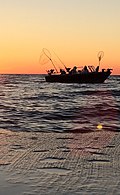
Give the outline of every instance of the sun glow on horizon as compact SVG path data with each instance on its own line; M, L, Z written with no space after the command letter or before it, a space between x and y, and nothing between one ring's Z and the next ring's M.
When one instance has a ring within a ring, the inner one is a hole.
M5 0L0 3L0 11L1 15L0 20L1 24L0 51L0 73L12 73L35 74L46 73L46 69L52 68L50 61L44 66L39 63L39 59L40 53L45 46L49 51L54 50L57 54L68 67L89 65L97 66L98 64L97 53L102 50L104 51L105 55L101 63L101 68L113 68L113 74L117 74L120 75L120 60L119 55L120 41L119 37L120 31L120 25L119 21L120 15L119 9L120 5L120 0L108 0L104 1L94 0L63 0L59 1L53 0L20 0ZM61 62L57 62L56 66L61 66Z

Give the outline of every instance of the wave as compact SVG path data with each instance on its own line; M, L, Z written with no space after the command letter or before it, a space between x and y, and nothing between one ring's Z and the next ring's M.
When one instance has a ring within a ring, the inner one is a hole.
M101 124L104 130L110 130L119 131L120 125L120 96L119 92L120 88L120 80L119 76L115 77L111 76L106 83L102 84L68 84L50 83L46 83L44 79L44 75L2 75L2 79L0 79L0 86L1 90L0 99L0 128L1 128L19 131L33 131L52 132L50 131L59 132L79 132L83 133L90 132L96 130L98 124Z

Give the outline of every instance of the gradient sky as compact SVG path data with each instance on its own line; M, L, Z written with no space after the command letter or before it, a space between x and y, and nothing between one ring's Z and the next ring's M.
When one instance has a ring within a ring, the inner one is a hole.
M46 48L51 51L54 50L65 64L71 67L75 65L79 66L90 65L92 64L96 66L98 64L97 53L102 50L104 51L104 57L101 63L101 68L113 68L113 74L120 74L120 4L120 0L0 0L0 73L43 73L50 67L50 63L43 65L39 63L39 58L42 48Z

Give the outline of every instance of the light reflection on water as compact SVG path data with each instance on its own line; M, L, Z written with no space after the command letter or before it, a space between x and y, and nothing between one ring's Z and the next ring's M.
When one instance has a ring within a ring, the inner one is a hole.
M120 124L119 120L120 112L120 97L119 93L120 87L120 76L112 76L102 84L71 84L49 83L45 82L44 75L0 75L0 88L1 92L0 97L0 128L19 131L50 131L69 132L93 131L97 130L97 126L101 124L103 130L119 131Z

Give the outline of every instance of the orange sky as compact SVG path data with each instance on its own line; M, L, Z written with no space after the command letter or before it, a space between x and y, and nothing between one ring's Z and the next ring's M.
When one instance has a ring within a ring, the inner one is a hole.
M104 57L101 62L101 68L113 68L113 74L120 74L120 57L119 53L120 47L120 24L119 20L120 16L120 1L118 0L69 0L62 0L58 1L54 0L5 0L0 3L0 17L1 30L0 41L0 73L44 73L51 66L50 62L44 65L40 64L39 61L40 54L43 48L49 49L54 60L53 49L61 59L67 66L71 67L75 65L79 66L90 65L98 65L97 53L102 50L104 51ZM57 61L57 65L61 65L59 61Z

